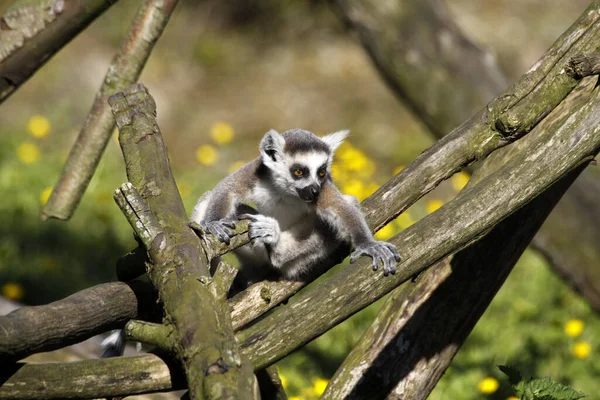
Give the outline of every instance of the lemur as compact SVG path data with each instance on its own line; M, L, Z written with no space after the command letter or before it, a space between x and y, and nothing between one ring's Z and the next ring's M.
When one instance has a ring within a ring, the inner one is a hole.
M305 130L293 129L280 134L273 130L266 133L259 145L260 156L237 170L218 183L215 188L201 196L193 210L191 220L203 231L214 235L222 242L229 244L236 221L248 218L250 243L234 250L241 264L234 290L241 290L253 283L273 275L289 279L301 279L323 264L345 257L353 245L354 251L349 259L351 263L363 255L372 257L372 266L375 271L382 265L384 275L394 274L400 256L395 246L389 243L375 240L360 210L359 204L355 197L341 194L332 181L331 168L334 153L347 136L348 131L341 131L321 137ZM105 351L102 357L110 357L122 354L125 342L123 331L117 329L101 343ZM255 209L245 203L253 203Z
M238 219L248 219L250 243L237 249L235 253L241 263L238 281L245 287L275 272L284 279L299 279L344 248L347 256L351 245L355 248L350 258L351 263L363 255L371 257L374 271L382 264L384 275L394 274L400 256L395 246L389 243L375 240L360 210L358 202L354 197L340 193L332 181L331 168L334 153L347 136L348 131L341 131L321 137L303 129L293 129L280 134L273 130L266 133L259 145L260 156L246 164L219 182L214 189L205 193L199 200L193 210L191 218L204 231L215 235L220 241L228 244L233 234L232 229ZM257 209L250 207L247 203L253 204Z

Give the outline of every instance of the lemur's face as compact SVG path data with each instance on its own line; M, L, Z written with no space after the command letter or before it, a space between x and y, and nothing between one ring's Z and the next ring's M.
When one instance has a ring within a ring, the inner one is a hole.
M304 201L308 203L314 203L318 198L322 186L328 177L330 160L329 154L321 152L310 152L308 153L299 153L288 157L289 175L291 178L290 184L295 190L297 195Z
M261 142L260 148L263 164L271 170L272 183L277 189L290 196L296 197L307 203L316 203L323 186L330 178L330 171L333 154L335 150L342 142L348 132L342 131L321 138L307 131L296 129L285 132L281 135L274 131L268 132Z

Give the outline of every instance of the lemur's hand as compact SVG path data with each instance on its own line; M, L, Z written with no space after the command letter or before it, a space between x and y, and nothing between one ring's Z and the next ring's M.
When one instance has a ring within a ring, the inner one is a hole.
M230 219L220 219L222 220L210 221L203 221L199 224L192 222L188 224L191 228L198 232L198 230L201 234L208 233L213 234L220 241L229 245L230 243L230 238L234 236L233 228L235 228L235 221Z
M395 275L396 269L396 263L400 261L401 258L395 246L387 242L381 241L373 241L356 247L350 258L350 263L355 262L360 256L367 256L371 257L373 261L372 265L375 272L378 268L380 264L383 264L384 276L388 276L390 273Z
M253 243L273 244L279 241L280 233L280 229L278 221L276 219L259 214L242 214L237 218L242 219L246 219L250 220L249 227L249 237Z

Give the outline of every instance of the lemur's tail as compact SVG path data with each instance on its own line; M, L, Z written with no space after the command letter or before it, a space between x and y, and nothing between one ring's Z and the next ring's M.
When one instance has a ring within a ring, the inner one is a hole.
M107 358L121 356L123 355L125 346L125 335L123 330L113 330L109 336L102 341L101 345L104 351L101 358Z

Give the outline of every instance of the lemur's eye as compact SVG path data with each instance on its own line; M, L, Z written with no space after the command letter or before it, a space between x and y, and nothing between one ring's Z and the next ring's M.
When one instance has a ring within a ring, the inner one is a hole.
M293 171L294 176L298 177L302 177L303 175L303 171L299 169L297 169Z
M319 177L321 177L321 178L325 176L326 175L326 171L323 169L324 170L319 170L318 173Z

